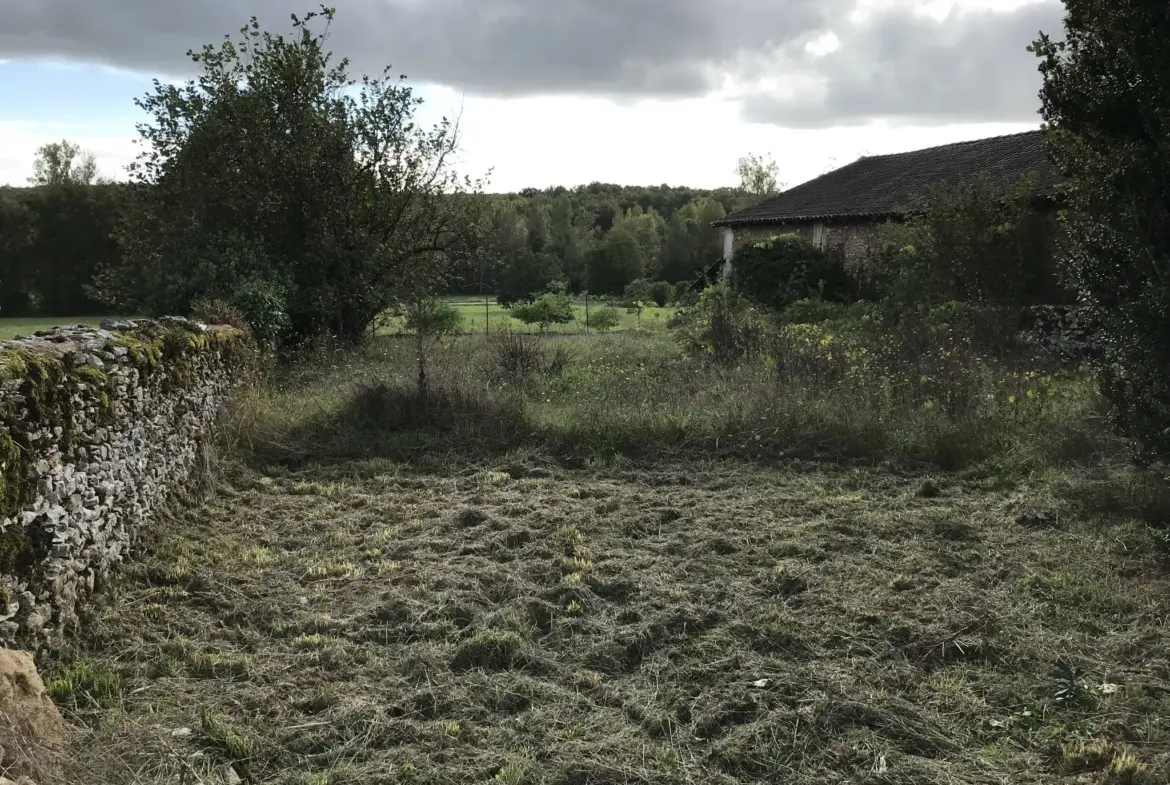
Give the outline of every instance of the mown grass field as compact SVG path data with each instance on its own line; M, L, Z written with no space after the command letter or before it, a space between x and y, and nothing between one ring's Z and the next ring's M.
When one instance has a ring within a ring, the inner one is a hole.
M37 331L50 329L57 326L81 324L96 326L106 317L80 316L57 319L40 317L24 318L0 318L0 340L9 340L18 335L30 336Z
M1135 782L1142 765L1164 777L1170 752L1170 695L1166 680L1170 584L1163 567L1142 552L1142 527L1064 510L1044 484L917 476L799 464L778 467L704 462L597 470L564 470L523 459L498 461L478 471L422 472L384 461L233 477L207 506L156 532L146 560L134 566L100 615L93 643L71 667L86 674L60 701L94 729L83 738L78 761L107 782L170 782L186 770L210 783L226 761L258 783L424 783ZM1103 773L1120 761L1128 768L1112 780Z
M220 783L227 765L248 782L277 784L486 783L581 785L588 783L1122 783L1154 785L1170 778L1170 574L1153 523L1165 519L1170 498L1095 447L1091 404L1078 392L1027 414L988 406L960 421L940 420L937 409L865 407L844 381L813 391L762 363L715 369L685 354L665 331L535 339L543 364L528 381L498 375L504 339L466 336L431 344L431 402L420 412L411 399L412 342L385 336L358 354L317 357L239 402L225 423L222 469L207 503L152 528L141 555L110 588L83 641L48 665L49 690L80 730L65 783Z

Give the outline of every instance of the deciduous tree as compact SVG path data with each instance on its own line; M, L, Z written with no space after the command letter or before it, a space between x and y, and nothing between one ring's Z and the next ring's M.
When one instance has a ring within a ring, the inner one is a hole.
M97 166L94 154L67 140L59 142L48 143L38 148L33 166L33 174L28 180L32 186L54 186L70 184L92 185L97 178Z
M130 172L141 188L123 232L125 262L99 276L98 289L106 300L128 311L183 312L199 296L231 300L240 287L262 288L285 304L291 340L329 333L346 340L358 339L379 315L403 300L445 287L446 260L466 222L459 213L465 202L452 196L477 188L454 173L451 159L457 143L457 125L445 119L430 129L418 126L415 114L422 100L391 71L352 80L345 60L336 61L325 46L333 8L294 18L291 38L262 31L255 18L232 40L188 54L202 73L182 87L156 81L153 92L137 102L150 118L138 126L146 148Z

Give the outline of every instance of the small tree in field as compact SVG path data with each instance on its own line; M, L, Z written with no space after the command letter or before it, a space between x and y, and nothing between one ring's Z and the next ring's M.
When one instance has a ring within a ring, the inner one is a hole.
M654 301L654 292L653 285L647 279L636 279L627 285L624 292L624 298L627 304L627 312L636 314L640 324L643 310Z
M425 402L429 393L428 383L426 346L428 338L436 339L442 336L458 333L462 325L463 317L459 309L440 299L421 296L415 300L404 305L401 309L404 329L416 338L416 358L418 371L417 382L419 398Z
M445 119L429 130L418 125L414 116L421 100L387 69L380 76L351 79L346 60L335 61L325 44L334 9L325 8L293 19L292 38L263 32L254 17L237 38L188 54L202 73L181 88L155 81L153 92L137 102L150 118L138 126L145 149L131 169L131 208L122 231L123 260L96 275L96 290L107 304L124 312L183 314L196 299L214 298L236 303L241 285L262 289L281 302L289 323L283 339L292 342L327 334L350 341L360 339L379 315L420 292L436 292L445 280L445 262L466 225L464 194L477 186L456 176L450 163L457 143L456 126Z
M531 303L513 305L510 310L513 317L526 324L538 324L542 334L550 324L570 323L573 319L572 299L568 294L556 293L547 293L537 298Z
M1065 268L1095 321L1109 361L1101 378L1102 389L1111 404L1113 424L1124 434L1135 439L1149 456L1170 457L1170 276L1170 120L1170 49L1166 45L1170 24L1165 3L1142 0L1066 0L1065 41L1054 41L1044 34L1034 46L1044 81L1041 96L1050 156L1064 176L1065 214L1071 245Z
M590 316L590 326L595 329L601 331L605 331L614 328L620 324L621 318L619 311L613 307L605 306L594 311Z

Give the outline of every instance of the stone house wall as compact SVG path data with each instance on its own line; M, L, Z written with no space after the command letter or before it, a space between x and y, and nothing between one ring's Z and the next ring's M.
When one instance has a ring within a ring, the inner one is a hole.
M827 250L840 249L847 269L858 272L872 265L879 243L880 222L824 222L819 230L816 224L809 222L786 224L765 224L730 227L733 232L733 251L776 235L790 233L795 234L810 242L815 242L818 232L822 237L822 246Z
M190 490L198 481L210 431L234 384L255 366L255 348L247 333L230 327L211 327L181 319L108 323L102 328L58 328L21 340L0 342L0 646L44 642L77 627L85 599L134 545L144 526L175 493Z

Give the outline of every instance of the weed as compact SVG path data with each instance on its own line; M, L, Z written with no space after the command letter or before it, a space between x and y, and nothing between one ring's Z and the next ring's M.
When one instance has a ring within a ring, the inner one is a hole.
M255 755L257 748L256 742L252 737L236 728L209 709L203 708L200 712L200 726L204 740L208 745L221 751L229 760L234 761L246 762Z
M46 692L55 702L78 710L91 709L111 706L120 701L124 693L124 685L119 675L103 666L86 660L82 660L75 663L46 684Z

